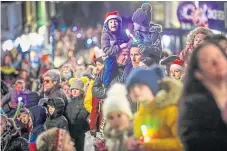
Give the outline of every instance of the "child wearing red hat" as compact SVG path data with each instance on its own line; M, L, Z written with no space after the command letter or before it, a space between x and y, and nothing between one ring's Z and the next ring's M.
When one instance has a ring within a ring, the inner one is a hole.
M111 76L111 73L116 63L115 59L120 53L122 49L128 47L128 43L129 39L126 34L126 33L122 31L122 19L118 11L115 11L111 12L107 12L105 17L102 35L101 38L101 46L104 52L108 57L105 61L105 66L104 70L105 70L104 74L104 78L103 83L106 88L109 85Z
M182 60L176 59L176 61L175 59L170 67L170 77L173 79L177 80L181 80L183 76L184 72L184 61Z

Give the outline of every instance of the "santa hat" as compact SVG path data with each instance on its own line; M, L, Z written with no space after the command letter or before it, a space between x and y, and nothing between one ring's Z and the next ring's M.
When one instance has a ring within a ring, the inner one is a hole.
M124 113L130 117L131 119L132 117L132 113L129 102L127 98L127 91L124 85L123 85L119 83L114 83L116 84L112 85L110 89L107 93L107 97L104 101L103 108L103 113L104 117L107 117L108 114L115 111L119 111Z
M111 19L116 19L120 21L121 23L122 21L122 17L121 19L120 15L118 11L115 11L111 12L107 12L105 17L104 24L105 24Z
M176 61L175 59L170 67L170 69L174 68L172 69L177 69L181 71L184 71L184 61L182 60L176 59Z

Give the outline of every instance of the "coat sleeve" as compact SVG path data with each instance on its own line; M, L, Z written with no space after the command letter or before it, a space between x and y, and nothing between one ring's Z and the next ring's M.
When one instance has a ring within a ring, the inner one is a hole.
M173 106L172 107L168 107L168 109L166 111L166 117L165 124L168 130L169 129L171 132L173 137L171 138L166 138L160 139L156 138L152 139L147 143L145 143L145 148L146 150L159 151L173 151L171 150L179 151L183 150L183 148L177 134L177 121L178 111L177 107Z
M87 92L84 99L84 106L86 110L90 113L91 113L92 109L92 90L94 83L94 81L92 80L89 85Z
M1 102L3 105L8 103L9 102L11 97L11 93L9 91L7 94L2 97Z
M108 33L104 32L101 37L101 45L103 50L106 55L110 56L114 56L119 53L121 49L120 50L120 46L116 43L118 42L116 41L112 43L110 41L110 37Z
M97 98L100 99L104 99L106 96L106 88L104 88L104 87L100 78L101 77L96 77L93 88L92 89L92 95Z
M69 131L68 124L68 122L66 118L64 117L62 117L62 119L60 123L58 124L58 128L61 128L66 130Z

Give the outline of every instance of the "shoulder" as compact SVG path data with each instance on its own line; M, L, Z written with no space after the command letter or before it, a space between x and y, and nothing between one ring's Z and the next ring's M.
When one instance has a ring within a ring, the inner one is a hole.
M152 23L151 22L149 31L152 32L158 32L158 33L162 32L162 26L160 24L156 24Z

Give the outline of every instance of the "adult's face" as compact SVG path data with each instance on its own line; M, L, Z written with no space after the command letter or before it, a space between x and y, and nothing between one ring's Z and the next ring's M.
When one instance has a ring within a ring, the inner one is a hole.
M139 53L139 48L137 47L132 47L130 50L130 56L133 67L137 67L138 66L142 56L140 52Z
M44 92L50 89L55 85L56 85L56 82L52 80L49 76L47 76L43 78L43 80Z
M105 65L99 62L96 62L95 72L96 70L95 74L98 74L103 68L104 66Z
M199 74L203 74L202 75L209 80L216 80L225 78L227 75L227 59L218 47L212 44L209 44L200 50L198 54L198 61L200 70Z
M117 59L117 63L120 65L126 65L128 61L129 57L129 52L128 48L124 48L126 49L122 49L122 51L118 57Z

